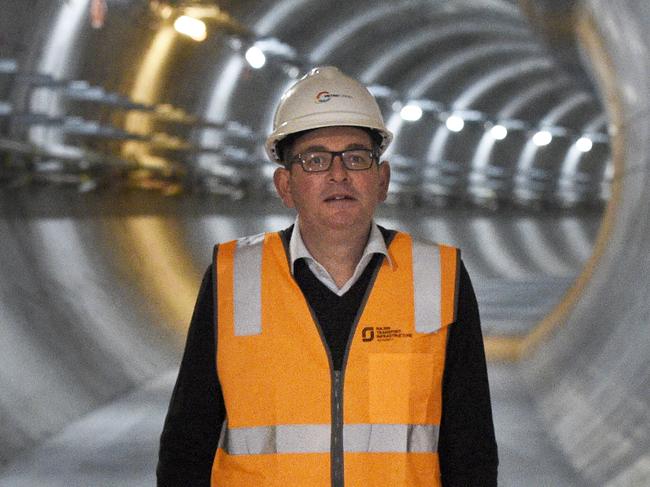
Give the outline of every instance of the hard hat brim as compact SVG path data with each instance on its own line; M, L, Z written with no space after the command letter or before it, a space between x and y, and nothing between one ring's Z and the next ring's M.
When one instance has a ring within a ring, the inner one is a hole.
M321 128L340 126L347 127L356 127L370 129L375 131L380 134L382 141L379 148L379 154L383 153L392 140L393 134L383 126L379 126L366 115L354 112L333 112L329 113L316 113L293 119L279 125L276 129L267 139L265 146L268 157L274 162L281 164L282 162L280 156L277 152L277 145L288 136L294 134L305 131Z

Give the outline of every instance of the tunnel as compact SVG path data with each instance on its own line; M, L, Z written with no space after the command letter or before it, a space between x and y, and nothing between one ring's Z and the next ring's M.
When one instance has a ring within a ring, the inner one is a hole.
M459 246L479 300L499 457L499 486L650 486L650 283L648 182L650 127L650 3L637 0L416 0L343 2L307 0L1 0L0 21L0 486L154 485L158 443L200 282L216 243L290 225L295 217L276 197L272 181L274 166L265 156L263 146L279 95L314 66L332 65L363 82L375 96L395 140L386 154L393 172L388 198L377 214L379 222L425 239Z

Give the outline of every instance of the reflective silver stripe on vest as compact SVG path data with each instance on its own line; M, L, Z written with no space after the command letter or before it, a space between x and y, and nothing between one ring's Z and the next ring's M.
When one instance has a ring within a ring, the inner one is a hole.
M285 425L242 428L228 428L225 422L218 446L231 455L287 453L330 453L330 425ZM376 424L343 425L343 447L345 452L363 452L376 453L399 452L435 453L437 450L439 427L434 425Z
M344 452L437 452L438 426L434 425L377 424L356 424L344 426Z
M261 319L261 270L264 233L244 238L238 240L234 258L234 284L233 288L234 326L234 336L244 336L260 334L262 330Z
M228 428L225 434L221 436L219 446L231 455L250 454L297 453L330 453L331 428L329 424L306 425L288 425L266 426L243 428ZM227 427L226 422L223 427Z
M413 241L412 251L415 319L415 330L420 333L432 333L441 328L441 285L440 252L437 245L415 241Z

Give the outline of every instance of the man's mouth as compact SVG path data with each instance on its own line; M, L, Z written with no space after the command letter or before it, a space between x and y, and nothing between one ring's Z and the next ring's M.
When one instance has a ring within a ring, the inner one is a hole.
M349 195L332 195L325 198L326 203L327 202L338 201L347 201L345 200L352 201L356 199Z

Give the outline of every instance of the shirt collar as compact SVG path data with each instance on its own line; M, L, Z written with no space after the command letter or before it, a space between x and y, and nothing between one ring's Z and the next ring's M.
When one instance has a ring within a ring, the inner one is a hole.
M296 217L292 233L289 244L289 249L291 268L291 272L293 275L295 261L301 258L309 259L316 261L311 254L305 245L300 233L299 224L299 218ZM385 241L381 232L375 222L372 221L370 235L368 241L361 257L362 260L366 255L370 255L375 253L379 253L384 255L390 267L392 268L392 261L388 252Z

